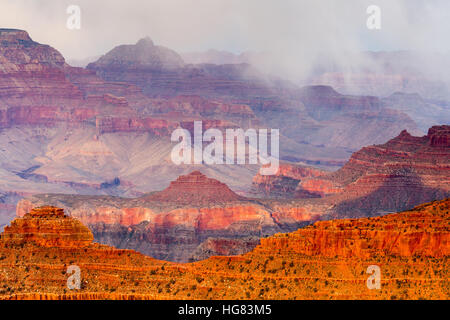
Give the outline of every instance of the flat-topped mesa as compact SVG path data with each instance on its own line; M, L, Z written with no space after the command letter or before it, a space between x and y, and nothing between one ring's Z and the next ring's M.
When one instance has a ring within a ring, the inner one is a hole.
M4 64L2 71L10 71L16 69L10 64L21 65L32 65L36 68L36 65L44 65L54 67L62 67L65 63L64 57L55 49L47 45L41 44L32 40L27 32L23 30L13 29L0 29L0 55L5 58L0 62L0 66Z
M72 247L84 247L90 245L93 240L93 233L79 221L65 215L63 209L47 206L35 208L21 218L18 218L11 222L10 226L5 227L4 231L0 236L0 241L11 243L18 245L24 245L33 242L38 245L44 247L59 247L63 248Z
M12 43L17 43L25 41L29 41L32 42L32 40L27 32L23 30L17 29L0 28L0 40L2 43L2 45Z
M168 188L162 191L146 197L147 200L170 202L186 205L205 205L217 203L222 203L243 200L243 197L241 197L235 193L225 184L217 180L206 177L205 175L198 171L194 171L187 175L178 177L177 180L171 182Z

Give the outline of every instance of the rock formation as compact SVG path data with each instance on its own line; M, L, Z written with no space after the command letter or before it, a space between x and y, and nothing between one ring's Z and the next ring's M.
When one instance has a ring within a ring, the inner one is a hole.
M97 69L104 68L120 70L126 68L133 68L137 69L144 68L157 71L169 70L179 68L184 66L183 59L174 51L164 47L154 45L153 41L148 37L141 39L134 45L121 45L113 49L105 55L101 57L95 62L89 65L89 69Z
M342 95L327 86L310 86L300 89L290 82L263 74L248 64L204 64L182 65L178 63L170 63L170 68L149 67L153 62L141 60L140 56L154 57L156 66L163 64L158 57L162 55L160 47L150 44L143 46L141 43L151 41L143 39L136 44L116 47L96 62L89 64L87 69L95 71L98 76L107 81L131 83L141 88L146 95L153 98L157 97L173 98L181 95L196 96L249 107L255 115L259 124L272 128L280 128L281 134L292 141L281 144L283 157L287 160L295 157L297 162L303 160L328 162L334 160L342 161L347 157L341 148L356 150L367 144L383 142L397 134L404 127L414 134L421 134L415 123L405 114L392 109L387 105L383 105L378 97ZM361 133L355 136L355 130ZM334 159L330 159L330 154L334 155ZM293 148L298 152L290 152Z
M357 216L402 210L427 201L449 197L450 171L449 125L431 127L427 135L422 137L411 136L407 131L403 131L395 138L382 145L368 146L353 154L349 161L338 171L321 176L306 179L299 184L297 189L322 196L335 194L334 201L336 205L335 212L344 216L351 214Z
M308 103L318 98L304 99L304 94L289 82L264 75L249 65L187 65L171 50L155 45L147 38L134 45L120 46L104 56L87 69L72 67L66 64L63 56L53 47L33 41L25 30L0 29L0 136L2 165L0 169L1 193L11 195L6 200L8 205L17 203L16 195L27 195L39 192L102 194L135 196L167 186L167 182L194 169L174 167L169 160L171 148L169 132L178 127L189 128L194 120L202 120L206 128L281 128L281 157L290 160L323 165L334 168L343 164L349 155L348 148L358 148L364 144L384 141L403 127L414 130L402 116L384 112L389 107L378 108L372 116L361 116L371 104L372 98L341 97L336 93L326 106L331 110L343 109L334 115L340 118L326 121L314 118L314 105ZM250 181L257 169L245 166L206 168L235 191L247 192ZM110 188L102 187L117 178L122 182ZM351 108L342 107L343 102L360 101ZM356 138L352 132L356 130L361 132ZM340 103L339 107L333 106L332 102ZM323 95L319 89L314 94Z
M180 204L190 206L201 205L205 206L236 201L243 199L236 194L224 184L214 179L207 178L205 175L198 171L194 171L187 176L181 176L176 180L171 182L169 187L163 191L157 192L145 198L147 199L155 201Z
M15 234L27 234L35 240L21 243L12 240L16 237L2 235L0 239L0 298L5 299L440 299L447 300L450 294L448 268L450 232L449 214L450 210L450 199L422 205L410 211L373 218L320 222L292 233L275 235L261 240L261 244L249 253L233 257L213 257L200 262L185 264L164 263L129 250L121 250L97 244L84 242L78 246L64 247L65 241L54 241L55 246L47 246L46 234L19 223L9 231ZM63 231L54 230L54 234L69 238L78 238L80 228L76 221L53 208L43 208L27 218L35 220L52 220L54 226L63 226ZM80 288L70 290L67 286L67 268L70 264L80 267ZM368 267L376 265L380 268L380 290L367 288Z
M78 219L90 228L97 242L121 248L133 249L156 258L172 261L185 262L195 258L204 257L209 253L225 254L240 253L253 248L250 244L246 244L238 251L232 241L238 244L239 239L245 237L263 237L278 232L292 231L316 219L325 212L329 205L304 201L300 203L266 202L262 200L254 200L239 196L222 183L207 177L197 170L174 181L165 190L132 199L114 197L61 195L55 194L37 195L20 201L17 208L17 215L22 216L33 208L45 204L50 204L64 208L71 217ZM221 243L229 243L220 250L206 248L210 245L202 242L220 239Z
M86 69L93 70L102 78L108 81L117 81L130 83L140 86L147 95L154 97L171 97L179 95L188 95L197 94L205 97L230 96L248 91L257 94L265 93L267 95L270 91L259 78L262 75L248 64L234 65L214 65L210 64L194 65L185 65L182 58L174 51L163 47L154 45L150 37L139 40L135 45L121 45L111 50L95 62L89 64Z
M344 167L335 172L326 172L308 167L282 163L277 175L268 177L256 176L254 180L254 189L279 199L251 199L238 196L225 185L198 172L183 176L172 182L167 189L135 199L49 195L34 196L19 203L17 211L19 217L35 206L50 204L64 207L71 216L78 218L92 230L97 241L121 248L135 249L160 259L185 262L194 257L204 257L206 252L227 252L203 249L208 238L238 239L244 237L261 237L278 232L288 232L315 221L338 218L375 216L411 208L423 202L450 197L449 153L448 140L449 126L438 126L430 128L428 135L421 137L413 137L405 131L385 144L366 147L355 153ZM235 252L231 245L229 254ZM196 250L203 253L195 255Z
M7 226L1 236L1 240L10 243L17 245L25 245L26 243L33 242L40 246L47 247L83 247L88 245L93 241L94 237L87 227L83 225L77 219L70 219L64 215L64 210L54 207L39 207L32 210L21 218L15 219L11 224L11 226Z
M331 193L340 193L345 186L337 179L301 177L302 188L296 187L295 195L312 199L284 201L236 199L230 190L207 191L192 206L189 191L176 193L159 193L161 201L146 193L167 187L169 181L198 169L226 184L236 193L248 195L248 189L257 170L256 166L175 166L170 160L171 149L170 134L177 126L192 130L193 120L202 120L205 128L281 128L281 159L336 169L348 159L351 151L368 144L385 142L406 127L411 134L416 130L409 118L373 97L346 96L324 86L300 88L287 81L262 74L250 65L186 65L175 52L155 45L147 38L137 44L117 47L86 69L68 66L59 52L49 46L33 41L25 31L1 28L0 36L0 174L0 226L9 222L19 198L31 197L19 204L19 208L48 204L45 199L52 199L69 213L89 226L97 240L124 248L133 248L160 258L182 261L189 258L198 246L208 238L235 238L239 236L262 236L282 231L290 231L333 212L333 205L342 217L352 206L334 206L343 200L313 199ZM280 177L261 181L263 192L291 194L299 177L285 172ZM405 197L399 195L398 202L380 207L375 198L373 208L364 208L354 214L363 215L374 212L395 210ZM437 199L441 194L426 191L422 200ZM53 194L85 194L93 197L57 196ZM434 138L433 144L446 144L441 136ZM138 246L139 237L146 237L146 246ZM398 182L402 186L416 180L409 178ZM39 193L52 194L49 198L32 196ZM130 197L134 199L110 198L104 195ZM211 202L215 191L220 195ZM404 202L410 206L417 200ZM171 201L162 204L164 197Z

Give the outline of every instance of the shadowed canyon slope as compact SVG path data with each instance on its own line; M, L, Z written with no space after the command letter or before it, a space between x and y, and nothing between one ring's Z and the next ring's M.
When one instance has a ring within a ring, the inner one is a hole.
M320 195L333 194L337 204L333 216L359 216L363 214L377 214L407 209L422 202L448 197L450 190L450 125L430 127L427 135L422 137L411 136L405 129L400 135L384 144L365 147L353 154L349 161L338 171L317 178L313 177L300 182L297 190L312 193L316 191Z
M186 264L176 264L159 261L129 250L121 250L90 242L92 234L76 220L63 215L59 209L52 207L39 208L14 221L0 236L0 298L7 299L218 299L449 299L450 293L449 273L450 239L450 199L420 205L412 210L380 217L349 220L321 221L292 233L275 235L265 239L252 251L244 255L232 257L213 257L201 262ZM365 285L369 276L366 272L368 266L379 265L381 274L381 288L371 290ZM81 281L80 289L69 290L66 285L69 275L65 272L70 264L80 267Z
M325 172L300 165L292 164L281 164L280 169L276 175L265 177L258 174L253 181L253 192L265 196L291 198L313 197L334 199L339 206L339 213L346 214L351 212L355 215L378 213L382 210L393 211L405 209L426 201L443 198L448 195L450 182L450 126L444 125L430 128L427 135L422 137L411 136L405 129L398 136L384 144L365 147L352 155L347 163L340 169L334 172Z

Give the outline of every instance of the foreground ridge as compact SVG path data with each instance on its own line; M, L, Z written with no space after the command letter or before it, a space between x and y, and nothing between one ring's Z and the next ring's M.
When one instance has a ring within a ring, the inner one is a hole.
M0 297L4 299L335 299L449 299L450 292L448 260L450 253L450 199L425 204L405 212L374 218L354 219L320 222L292 233L275 235L265 239L252 251L245 255L230 257L214 257L193 264L177 264L158 261L130 250L120 250L94 243L68 247L64 242L53 241L51 246L45 241L47 234L40 231L50 222L67 227L59 233L64 236L80 233L76 219L65 216L56 208L41 208L13 222L0 237ZM381 290L369 290L366 285L367 276L366 271L369 265L378 265L381 271ZM81 289L69 290L66 285L68 276L65 272L68 265L78 265L81 271ZM17 242L21 234L27 234L32 241Z

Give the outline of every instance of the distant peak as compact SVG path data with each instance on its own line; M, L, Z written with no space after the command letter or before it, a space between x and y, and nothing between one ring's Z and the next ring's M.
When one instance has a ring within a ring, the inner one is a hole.
M404 131L403 129L399 135L400 136L411 136L411 135L405 128Z
M198 206L241 200L243 199L236 194L225 184L215 179L209 178L198 170L197 170L185 175L179 176L176 180L171 182L169 187L164 190L151 195L146 199L157 201L169 202L186 205L194 205Z
M154 46L154 43L151 38L147 36L148 37L145 37L139 40L136 44L136 45L140 46L144 45L149 46Z
M97 69L108 68L108 66L120 67L122 69L141 67L157 70L176 69L184 66L184 61L176 52L170 49L160 46L154 44L150 37L146 37L139 40L136 44L128 45L121 45L117 46L101 57L95 62L91 63L86 67L89 69Z

